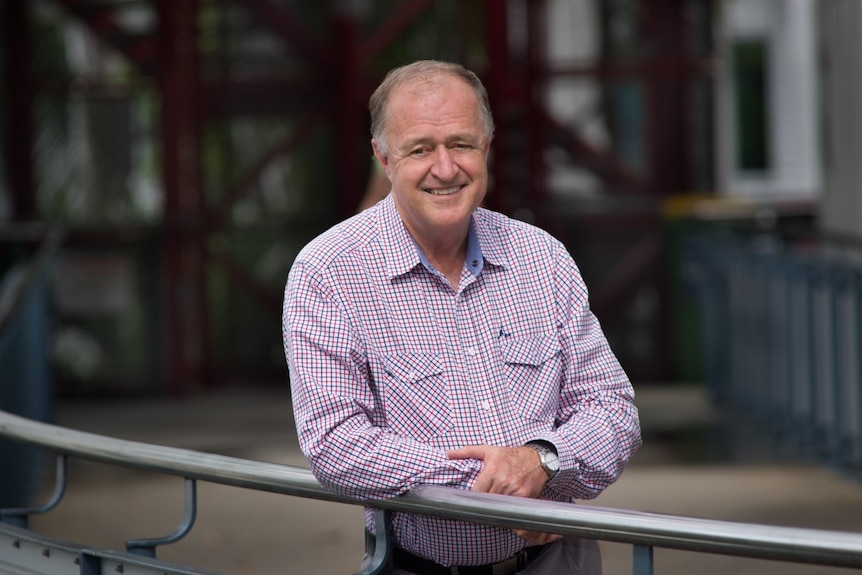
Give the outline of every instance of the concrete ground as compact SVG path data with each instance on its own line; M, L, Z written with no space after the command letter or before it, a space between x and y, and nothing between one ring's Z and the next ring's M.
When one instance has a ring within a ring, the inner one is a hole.
M713 417L699 388L644 386L637 395L646 442L620 480L590 505L746 522L862 532L862 481L855 481L821 466L777 461L772 457L747 458L745 462L716 462L707 457L702 431ZM277 573L349 574L356 571L363 544L362 512L359 507L252 491L206 483L198 483L198 517L193 531L182 541L159 548L158 557L238 575L266 575ZM185 400L151 399L58 402L56 424L126 439L200 450L263 461L305 465L297 447L288 394L284 392L258 391L225 391ZM31 518L32 529L87 545L122 549L125 539L156 537L172 532L183 514L183 484L180 478L116 468L97 463L75 461L70 464L68 492L59 506L47 514ZM717 574L799 575L858 573L854 570L829 568L656 549L656 574ZM631 574L631 546L602 542L606 575Z

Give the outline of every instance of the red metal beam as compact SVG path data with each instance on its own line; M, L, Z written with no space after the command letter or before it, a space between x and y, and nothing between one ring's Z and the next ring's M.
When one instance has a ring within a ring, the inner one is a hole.
M207 225L212 229L216 229L222 226L228 212L236 201L245 195L250 187L258 180L262 172L276 159L288 153L294 149L311 134L314 129L321 123L327 110L321 107L304 114L299 124L291 134L275 146L251 168L244 174L242 178L231 187L222 199L217 211L211 215Z
M151 34L138 35L123 29L114 16L114 11L117 7L100 3L95 3L90 0L57 0L62 4L73 14L86 23L89 29L93 31L100 39L117 50L140 68L146 75L155 76L157 72L156 65L159 52L156 36Z
M555 64L548 67L546 71L549 76L556 77L565 77L580 76L600 78L633 78L644 79L648 77L663 76L712 76L715 72L715 63L714 59L687 57L678 53L665 58L660 61L651 60L626 62L603 60L587 62L575 62L567 64Z
M196 24L199 0L158 0L162 49L159 82L162 98L162 145L163 149L164 217L165 223L161 254L163 294L163 353L167 391L174 396L187 394L203 384L209 355L207 301L204 278L203 237L200 219L204 206L200 160L202 120L198 103L200 92L200 71Z
M544 121L545 91L547 84L544 70L547 57L545 47L547 36L545 26L545 0L526 0L527 18L527 66L523 84L529 91L527 102L529 107L527 115L528 119L529 141L528 151L529 157L529 183L526 195L529 205L535 205L545 197L547 187L545 177L547 170L544 159L549 129L548 123Z
M688 77L680 74L650 75L646 80L647 105L649 110L647 142L650 155L651 181L654 195L663 197L688 192L691 180L687 124L687 89ZM649 48L656 56L651 66L661 70L673 70L686 56L684 3L677 0L652 0L646 14L646 36L653 45Z
M367 67L370 63L384 48L390 44L413 23L433 4L433 0L408 0L401 3L395 11L383 22L379 25L359 49L359 55L356 62L359 67Z
M206 80L203 105L208 119L237 116L264 116L283 115L286 110L307 110L313 106L329 102L332 80L321 73L320 75L308 75L292 78L231 78L221 77Z
M310 32L286 6L282 5L277 6L270 0L234 0L239 4L245 7L249 12L257 17L261 23L277 34L289 44L320 64L331 65L335 57L330 49Z
M600 150L591 145L574 130L557 122L547 111L542 110L542 120L550 126L550 137L558 142L562 147L568 151L574 160L593 172L611 185L633 192L645 193L650 191L645 181L621 163L615 154L613 150Z
M637 281L644 273L654 271L656 267L663 270L663 266L656 263L661 251L663 244L660 232L652 231L634 245L616 265L607 279L599 286L594 287L591 306L598 317L605 318L613 316L615 311L620 310L623 299L642 284Z
M363 132L367 133L363 120L365 120L364 105L365 95L362 91L362 79L360 56L359 21L358 14L346 12L335 15L334 44L340 57L335 68L336 88L333 115L335 120L336 146L333 152L333 162L338 164L339 168L336 174L336 185L338 212L339 218L345 218L355 213L368 178L364 178L371 155L367 137L363 138Z
M282 309L282 299L283 295L281 290L274 290L264 285L242 264L229 254L223 251L214 251L208 246L204 246L205 253L209 260L222 266L227 273L247 290L257 301L262 302L265 307L272 312L274 317L280 316Z
M508 148L507 133L503 126L509 104L509 87L510 61L506 4L497 0L485 0L485 21L486 25L485 38L488 57L488 68L484 78L497 127L495 134L490 172L491 171L493 184L486 200L488 207L507 212L509 188L507 184L506 166L509 159L507 152Z
M33 156L32 93L30 71L30 64L32 60L32 41L30 32L29 3L18 1L5 1L3 5L4 12L3 16L6 51L5 72L4 83L7 91L6 138L5 154L13 204L12 209L12 219L20 221L36 219L36 203L33 167Z

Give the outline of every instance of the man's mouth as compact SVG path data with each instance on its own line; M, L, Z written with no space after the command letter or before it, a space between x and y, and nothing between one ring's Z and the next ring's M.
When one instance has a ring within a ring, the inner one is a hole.
M437 196L445 196L453 194L460 190L462 186L455 186L446 188L438 189L425 189L426 192Z

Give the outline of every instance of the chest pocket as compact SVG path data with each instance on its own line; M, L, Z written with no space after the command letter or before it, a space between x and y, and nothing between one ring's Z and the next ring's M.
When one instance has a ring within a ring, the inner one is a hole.
M560 355L561 349L558 338L553 334L533 337L511 337L501 340L500 348L504 364L503 368L513 404L517 407L523 416L531 420L553 422L556 415L560 396L562 367Z
M406 353L384 356L383 367L386 374L385 383L381 389L388 426L396 433L422 441L428 441L443 434L452 427L452 410L449 395L443 375L443 362L440 356L435 354Z

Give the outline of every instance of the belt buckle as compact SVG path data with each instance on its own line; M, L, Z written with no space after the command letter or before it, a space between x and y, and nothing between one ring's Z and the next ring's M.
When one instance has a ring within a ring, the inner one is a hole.
M510 558L492 565L492 575L513 575L519 571L523 570L526 566L527 562L527 554L524 550L520 551Z

